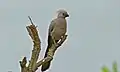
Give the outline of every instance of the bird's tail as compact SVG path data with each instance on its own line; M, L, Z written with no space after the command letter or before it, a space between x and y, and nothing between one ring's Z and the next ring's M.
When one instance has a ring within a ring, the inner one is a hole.
M49 47L50 49L53 43L52 37L49 35L48 38L48 43L47 50L46 50L44 58L48 56L47 55L49 50ZM42 66L41 71L43 72L47 70L48 69L49 69L51 61L51 60L47 62L43 65ZM55 40L56 44L59 40Z
M51 48L52 42L52 38L49 34L48 39L48 43L47 50L46 50L44 58L47 57L47 53L48 53L50 46ZM47 70L50 66L51 61L46 62L44 65L43 64L41 70L42 72Z

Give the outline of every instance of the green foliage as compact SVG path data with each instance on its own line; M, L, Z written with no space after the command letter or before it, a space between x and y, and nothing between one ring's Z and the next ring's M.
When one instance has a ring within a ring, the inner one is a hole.
M115 62L113 62L112 69L112 71L110 71L110 70L107 66L103 66L101 70L102 70L102 72L118 72L117 65L117 63Z
M112 68L113 68L113 72L118 72L117 65L116 61L115 63L114 61Z
M110 72L109 68L105 66L102 67L102 72Z

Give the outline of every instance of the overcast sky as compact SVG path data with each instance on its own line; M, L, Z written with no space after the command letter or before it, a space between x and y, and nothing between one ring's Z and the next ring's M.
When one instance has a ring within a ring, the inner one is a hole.
M0 72L8 72L6 71L20 72L20 70L19 61L24 57L22 56L26 56L28 60L29 60L32 48L32 42L30 38L26 29L26 27L29 23L29 21L27 17L29 15L31 16L34 22L38 27L41 40L42 44L42 49L41 56L39 57L43 57L46 48L47 38L47 30L51 20L55 17L55 14L58 9L63 8L67 10L70 16L67 20L68 24L68 37L66 41L55 54L54 59L51 64L51 66L48 72L100 72L100 68L104 65L106 65L110 68L112 69L112 63L115 59L118 63L118 67L120 67L120 0L0 0L0 36L0 58ZM40 72L40 68L39 68L37 72Z

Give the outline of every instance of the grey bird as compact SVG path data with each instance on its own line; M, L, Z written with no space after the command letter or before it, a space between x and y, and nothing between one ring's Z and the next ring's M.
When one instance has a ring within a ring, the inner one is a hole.
M50 49L52 44L51 45L51 41L54 41L52 40L54 37L55 42L57 43L65 34L67 30L67 23L65 18L68 17L69 17L69 15L65 10L61 9L57 11L58 15L57 14L57 18L53 19L51 22L50 27L49 25L48 36L48 43L47 50L46 50L44 58L47 57L49 50ZM51 61L48 62L43 65L42 66L41 70L42 72L47 70L48 69L49 69Z

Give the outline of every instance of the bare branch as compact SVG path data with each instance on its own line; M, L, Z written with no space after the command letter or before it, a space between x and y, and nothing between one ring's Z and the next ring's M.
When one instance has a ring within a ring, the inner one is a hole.
M34 45L32 46L34 46L32 51L32 55L30 60L29 63L28 68L32 70L33 71L35 71L35 66L38 59L41 48L40 47L40 41L37 30L36 29L35 25L31 25L26 27L29 33L29 34L31 37L33 41Z
M28 16L29 19L32 25L34 25L32 20L30 16Z
M27 63L26 57L25 56L21 62L20 60L20 64L22 68L25 67L26 67L26 63Z
M40 44L41 44L38 34L38 32L35 25L33 23L29 15L28 17L30 20L32 25L26 26L27 30L28 31L31 38L33 42L33 48L31 58L29 62L28 67L26 67L26 70L28 71L22 70L22 72L35 72L35 68L39 55L41 49L40 46L41 48ZM23 65L25 68L26 63L27 62L23 63L24 60L25 62L26 58L26 56L23 60L22 62L21 60L20 63L21 68L23 68Z
M40 66L53 59L54 54L58 47L60 47L66 39L67 37L67 35L65 35L60 41L59 43L56 43L56 45L53 44L50 49L51 49L49 52L47 57L39 61L38 62L36 65L36 69Z
M27 68L26 65L27 61L25 56L22 61L19 61L21 68L21 72L27 72Z

